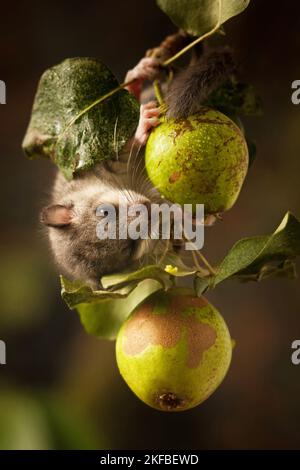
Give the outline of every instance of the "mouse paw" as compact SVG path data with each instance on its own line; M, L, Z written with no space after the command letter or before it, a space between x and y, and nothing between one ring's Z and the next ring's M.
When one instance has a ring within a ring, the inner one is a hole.
M137 80L154 80L158 76L159 72L159 61L156 59L147 57L140 60L136 66L132 69L127 72L125 79L126 81Z
M143 83L146 80L153 80L158 77L160 72L160 68L159 61L153 58L143 58L134 68L128 71L125 78L125 82L129 82L134 80L134 82L128 85L126 88L129 92L133 94L139 99L139 98Z
M135 142L139 145L145 145L149 136L150 131L160 123L159 117L160 113L160 109L155 101L152 101L148 103L141 105L140 110L140 117L138 126L135 135Z

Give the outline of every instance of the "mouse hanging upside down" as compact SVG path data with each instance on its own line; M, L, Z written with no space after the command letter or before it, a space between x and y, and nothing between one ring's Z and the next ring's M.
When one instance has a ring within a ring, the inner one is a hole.
M99 288L101 275L118 272L153 258L155 263L160 253L166 251L170 245L167 240L139 239L99 239L95 230L102 214L96 209L102 204L111 204L115 206L117 214L120 202L129 206L139 204L148 205L160 201L159 194L151 185L144 174L144 166L141 162L140 150L146 143L151 129L159 124L160 109L156 101L152 100L140 106L140 119L134 136L116 160L96 165L93 169L74 176L73 181L66 181L62 174L58 172L53 187L50 202L41 212L41 222L47 227L50 245L59 269L70 278L82 280L94 288ZM189 66L174 79L166 96L169 117L180 118L197 111L207 94L231 73L232 67L231 59L227 52L222 52ZM145 81L154 79L162 72L158 59L145 57L125 77L126 82L134 81L126 88L139 99ZM118 234L119 219L117 215L116 226Z
M99 239L96 232L96 227L101 217L97 208L102 204L113 204L117 209L120 202L128 205L137 204L149 204L153 201L157 201L158 197L142 175L142 169L137 171L138 164L137 157L142 158L139 151L146 143L150 130L159 123L159 107L154 100L140 106L140 119L134 136L116 161L96 165L93 169L74 176L73 181L66 181L61 173L57 172L51 195L50 204L41 211L41 221L47 227L50 244L56 262L63 273L74 279L79 279L86 282L95 288L99 287L100 279L102 275L123 270L153 251L153 243L149 240L113 239ZM143 82L148 79L152 79L158 69L158 62L154 59L146 58L141 60L137 66L127 74L127 81L129 76L136 79L136 86L142 87ZM133 86L128 92L136 93ZM119 221L117 216L117 229ZM128 163L130 153L132 154Z

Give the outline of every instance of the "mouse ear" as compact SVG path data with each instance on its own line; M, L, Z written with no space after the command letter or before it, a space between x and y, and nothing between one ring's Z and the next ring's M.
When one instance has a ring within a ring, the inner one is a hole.
M43 224L47 226L60 228L68 226L72 220L73 213L71 208L63 205L52 205L44 208L40 215L40 219Z

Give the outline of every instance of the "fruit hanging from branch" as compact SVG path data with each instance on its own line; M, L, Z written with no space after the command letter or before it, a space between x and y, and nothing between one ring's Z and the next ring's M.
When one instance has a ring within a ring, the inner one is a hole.
M229 332L224 320L217 310L203 297L195 297L192 291L178 288L174 288L166 293L162 292L155 293L136 309L122 327L117 337L116 348L117 362L122 376L134 393L147 404L162 411L181 411L192 408L207 399L221 383L225 376L231 361L232 344Z
M268 235L255 236L238 241L221 261L212 266L202 253L194 252L193 265L186 265L179 252L164 252L162 257L148 260L144 266L102 276L96 288L82 279L69 280L61 276L62 297L70 309L76 309L86 331L98 337L116 341L116 353L119 370L132 391L145 403L162 411L180 411L192 408L206 400L221 384L229 368L232 354L232 343L228 329L222 316L202 295L227 280L258 281L269 278L292 278L296 277L295 258L300 255L300 221L288 211L277 229ZM189 112L175 115L163 106L160 124L152 131L146 147L145 164L150 180L163 196L172 202L182 204L204 204L207 215L230 210L238 197L254 153L254 145L241 129L240 115L260 115L260 100L252 86L238 82L234 74L224 75L221 68L216 67L220 79L203 101L194 99L197 94L194 87L188 101L181 98L178 103ZM40 156L51 158L65 176L76 184L88 169L92 173L95 167L103 163L115 163L120 152L127 147L139 120L138 101L122 88L139 95L141 83L136 76L120 84L105 65L97 60L88 58L69 59L47 71L41 79L23 146L29 158ZM168 72L167 86L173 77L172 63L202 41L219 32L223 23L242 12L249 5L249 0L157 0L158 5L181 30L165 39L159 47L148 52L160 62L160 68ZM200 96L212 75L206 64L207 57L204 53L199 84ZM174 285L184 277L195 289L182 289ZM160 84L155 79L154 84L159 103L163 105ZM100 259L96 257L90 265L97 267ZM153 110L148 110L147 120L153 118ZM136 177L140 162L131 176ZM199 102L200 108L194 109L193 104ZM89 245L86 238L82 251Z
M151 181L158 189L162 195L174 203L185 204L204 204L206 213L214 214L228 210L233 206L239 194L248 169L248 148L243 134L234 122L226 116L218 111L203 107L200 112L185 119L163 119L161 124L152 131L147 143L145 157L147 173Z

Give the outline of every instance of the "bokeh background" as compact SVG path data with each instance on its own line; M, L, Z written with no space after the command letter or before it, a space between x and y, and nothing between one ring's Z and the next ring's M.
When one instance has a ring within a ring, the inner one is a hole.
M291 364L291 342L300 338L300 304L299 281L276 280L250 284L226 283L207 296L223 314L237 343L231 368L223 384L212 397L196 409L180 414L165 414L148 408L131 393L118 374L114 356L114 344L89 336L83 331L76 313L68 310L61 299L57 272L53 266L47 243L38 223L38 213L47 197L55 170L49 161L27 161L21 151L21 143L27 124L38 79L46 68L72 56L95 56L101 58L120 79L144 54L145 50L156 45L176 28L156 6L154 0L69 1L47 0L21 2L1 2L0 29L0 78L7 84L7 105L0 105L0 151L1 163L0 206L0 338L7 343L7 366L0 366L0 449L152 449L300 448L300 368ZM300 173L300 108L291 104L291 81L300 78L300 2L292 1L280 7L270 0L252 1L247 11L227 24L225 41L234 47L244 79L256 85L264 100L265 116L246 120L247 131L258 144L257 160L251 169L238 202L218 225L206 232L205 254L216 263L238 238L250 235L268 233L275 229L288 209L300 217L299 177Z

